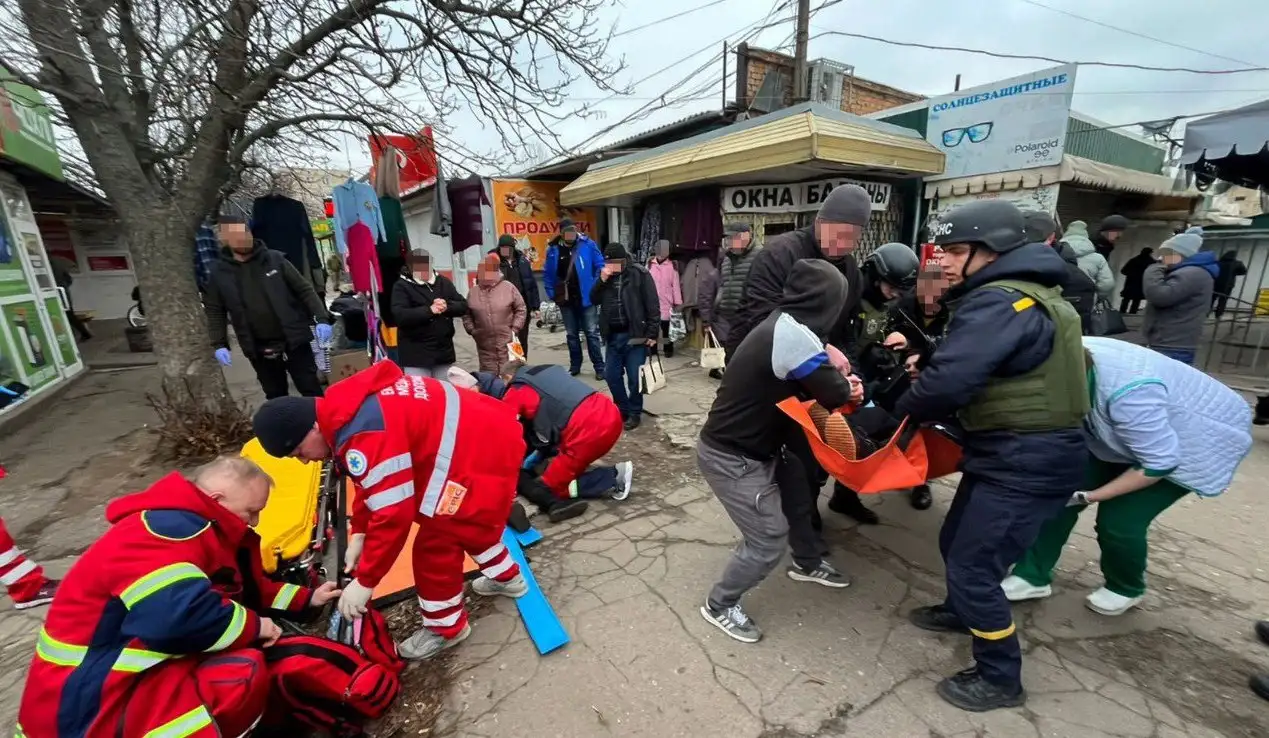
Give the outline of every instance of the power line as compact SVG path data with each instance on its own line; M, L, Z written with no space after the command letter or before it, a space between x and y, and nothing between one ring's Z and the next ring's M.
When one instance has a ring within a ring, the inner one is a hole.
M1222 60L1244 65L1248 67L1256 67L1253 63L1177 43L1136 31L1116 26L1033 0L1018 0L1024 3L1111 30L1151 41L1175 48Z
M896 46L931 50L974 54L1006 59L1037 60L1063 64L1077 64L1081 66L1093 66L1161 72L1184 73L1204 75L1228 75L1252 72L1269 72L1269 67L1254 67L1242 69L1208 70L1179 67L1160 67L1136 64L1092 61L1072 61L1043 56L1012 54L972 48L931 45L913 42L898 41L869 35L840 31L822 31L812 37L812 39L824 36L840 36L865 40Z
M672 20L688 15L707 8L721 4L727 0L711 0L713 1L677 13L672 15L649 22L641 25L612 34L611 38L618 38Z
M1071 94L1075 96L1108 95L1193 94L1244 93L1269 93L1269 88L1240 89L1166 89L1132 90L1078 91L1073 93L1033 91L1027 93L1028 96L1039 95L1060 95ZM622 96L623 100L633 101L640 100L657 100L664 96ZM569 101L584 102L601 101L607 98L590 98L569 96ZM694 98L688 98L694 100L713 99L719 96L716 94ZM714 79L715 84L720 80Z

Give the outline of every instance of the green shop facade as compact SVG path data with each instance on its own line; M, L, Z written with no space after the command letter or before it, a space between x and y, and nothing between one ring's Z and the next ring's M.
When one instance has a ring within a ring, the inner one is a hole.
M45 183L63 186L64 179L48 109L38 91L18 83L0 66L0 419L27 401L54 388L83 371L84 366L67 320L67 297L57 285L28 191Z

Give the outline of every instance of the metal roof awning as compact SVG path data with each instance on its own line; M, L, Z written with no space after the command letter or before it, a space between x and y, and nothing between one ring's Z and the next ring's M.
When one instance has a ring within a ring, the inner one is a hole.
M1248 187L1269 186L1269 99L1194 121L1187 125L1180 163L1196 172Z
M815 103L796 106L631 155L592 165L583 175L560 191L561 204L567 207L589 205L625 205L640 196L678 188L711 184L742 184L755 181L796 181L835 172L887 176L920 176L942 173L946 156L914 131L844 113Z
M1029 189L1059 183L1077 184L1094 189L1163 197L1200 198L1203 194L1193 189L1178 190L1173 178L1125 168L1071 155L1064 155L1060 163L1051 166L957 178L926 183L924 195L926 199L972 194Z

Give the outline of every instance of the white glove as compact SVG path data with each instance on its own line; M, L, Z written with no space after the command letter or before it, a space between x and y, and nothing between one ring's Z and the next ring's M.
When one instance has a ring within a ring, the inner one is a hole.
M355 569L362 552L366 535L364 534L353 534L349 539L344 559L345 567L344 572L351 574Z
M372 588L362 585L359 581L354 579L345 586L338 602L337 608L343 617L350 621L365 614L373 592Z

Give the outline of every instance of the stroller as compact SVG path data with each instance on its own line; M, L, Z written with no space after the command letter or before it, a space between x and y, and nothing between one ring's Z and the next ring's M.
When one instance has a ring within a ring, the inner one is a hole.
M550 332L554 333L558 327L563 326L563 320L560 306L553 302L543 302L541 309L541 317L536 323L537 328L547 327Z

